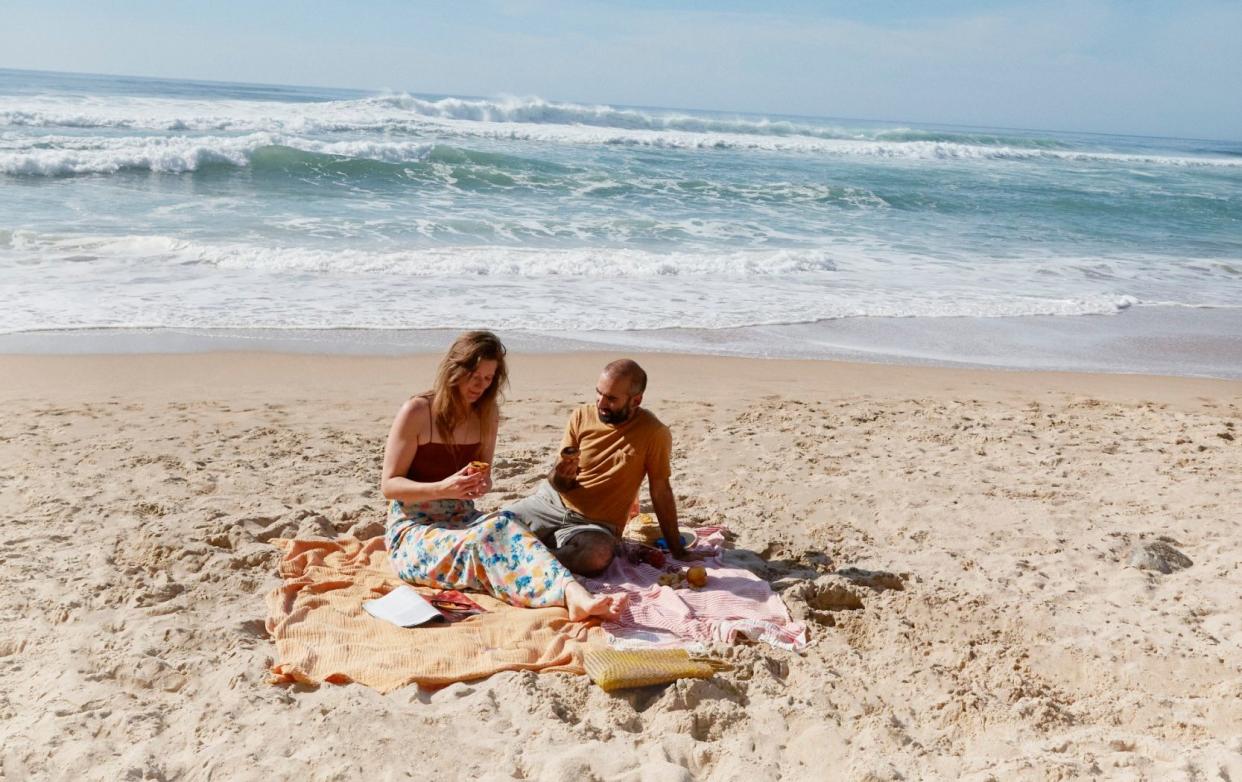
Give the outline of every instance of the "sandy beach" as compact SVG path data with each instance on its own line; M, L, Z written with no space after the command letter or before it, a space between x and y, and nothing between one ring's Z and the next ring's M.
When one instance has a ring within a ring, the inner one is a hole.
M268 684L275 649L264 628L263 595L277 585L276 549L256 536L276 523L287 537L370 536L382 531L383 505L377 486L384 436L401 400L428 385L436 358L212 353L192 355L0 356L0 515L8 535L0 557L0 779L519 779L552 780L1242 779L1242 382L1146 376L1015 372L639 354L652 379L644 403L673 429L675 487L684 525L724 524L809 630L810 646L800 654L757 644L718 649L735 667L713 678L607 695L581 675L507 673L434 691L408 687L383 695L360 685L305 687ZM570 408L590 398L598 369L611 355L514 355L489 508L528 493L546 469ZM850 610L829 599L838 571L852 567L896 573L903 588L857 592L863 607ZM1156 542L1181 552L1193 564L1167 574L1130 565L1135 548Z

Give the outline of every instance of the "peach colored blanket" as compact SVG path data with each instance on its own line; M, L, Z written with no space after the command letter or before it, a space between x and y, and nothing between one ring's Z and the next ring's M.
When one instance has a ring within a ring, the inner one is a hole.
M516 608L485 595L470 595L488 612L457 623L402 629L366 614L361 603L381 596L402 583L393 572L381 536L362 541L348 536L332 540L272 540L284 552L278 567L284 584L267 595L267 629L278 650L278 662L272 667L273 683L297 682L309 684L358 682L384 693L411 683L432 687L482 678L503 670L531 670L582 673L582 649L588 643L605 644L604 632L593 624L570 622L563 608L531 609ZM435 590L418 588L425 595Z

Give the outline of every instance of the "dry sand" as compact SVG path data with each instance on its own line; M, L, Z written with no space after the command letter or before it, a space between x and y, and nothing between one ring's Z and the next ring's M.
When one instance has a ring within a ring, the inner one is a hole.
M400 359L213 354L190 356L0 357L0 512L7 538L0 555L0 778L21 779L551 779L555 780L1084 778L1242 780L1242 383L1186 379L1014 373L666 356L643 357L653 378L646 402L675 432L674 484L686 523L726 523L742 549L811 628L812 645L801 655L756 645L729 649L736 669L717 678L608 696L583 677L508 673L432 692L409 688L382 696L362 686L278 687L266 683L274 648L264 633L262 595L275 585L275 550L255 537L265 527L300 535L379 531L383 509L376 485L385 430L404 396L429 382L433 356ZM496 465L495 504L528 491L546 467L570 407L589 397L602 356L517 356ZM1133 546L1162 540L1190 558L1192 566L1166 574L1127 565ZM849 566L903 574L904 589L871 590L833 574Z

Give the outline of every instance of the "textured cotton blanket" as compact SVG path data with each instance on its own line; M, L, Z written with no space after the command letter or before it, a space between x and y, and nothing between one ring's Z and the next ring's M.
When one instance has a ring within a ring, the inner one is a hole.
M381 596L402 583L391 569L382 536L363 541L347 537L330 540L273 540L283 551L278 570L285 583L267 595L267 630L277 646L278 660L272 668L273 681L314 684L358 682L384 692L412 683L433 687L482 678L503 670L561 671L582 674L582 647L589 642L607 643L599 627L570 621L563 608L532 609L516 608L485 595L471 595L488 612L457 623L401 628L370 616L361 608L364 602ZM418 588L425 595L435 590Z
M747 569L727 565L721 557L724 543L723 527L703 527L692 531L697 539L689 546L706 555L703 561L696 563L679 563L670 560L670 566L700 564L707 569L708 583L701 589L663 587L657 582L663 570L641 562L635 563L620 555L599 578L583 580L588 589L601 592L625 592L630 598L618 622L605 622L604 627L618 646L673 646L716 641L730 643L744 638L791 650L800 650L806 646L805 626L792 621L787 608L768 583Z

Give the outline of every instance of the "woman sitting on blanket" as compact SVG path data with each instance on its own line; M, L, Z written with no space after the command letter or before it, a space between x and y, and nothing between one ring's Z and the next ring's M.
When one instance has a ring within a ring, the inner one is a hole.
M475 509L474 501L492 488L490 464L494 454L499 420L498 392L507 381L504 346L492 332L474 331L460 335L440 362L433 390L409 399L398 412L389 433L384 456L381 490L390 503L385 538L391 561L402 580L426 586L483 591L512 604L525 607L565 606L574 621L591 616L616 618L625 599L623 595L595 595L586 590L532 533L519 524L511 513L500 511L485 515Z

